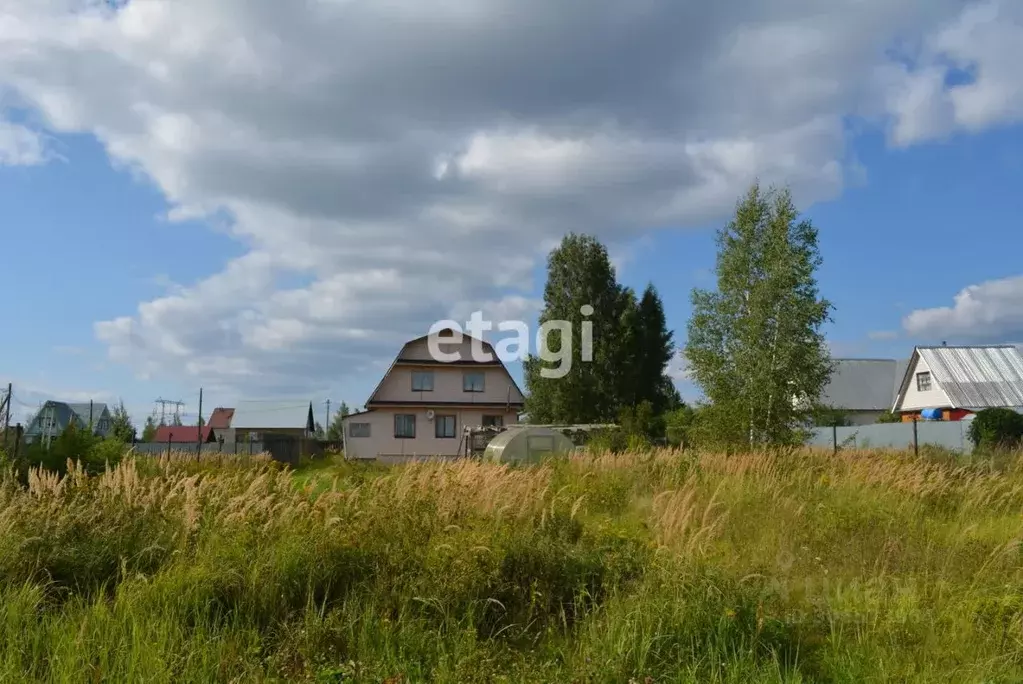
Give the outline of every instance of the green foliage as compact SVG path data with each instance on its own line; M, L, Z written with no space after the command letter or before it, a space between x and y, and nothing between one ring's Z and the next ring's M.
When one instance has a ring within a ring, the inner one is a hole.
M628 448L630 441L630 435L623 430L610 428L608 429L594 430L585 441L586 448L591 453L597 454L604 453L612 453L616 454L625 452Z
M591 236L569 234L548 257L548 273L540 322L565 321L572 323L572 338L560 340L571 353L571 369L565 377L544 377L543 370L556 371L561 364L532 355L524 362L524 374L528 393L526 409L535 423L603 423L615 421L623 409L649 402L657 415L680 404L680 396L665 371L674 354L673 335L667 328L662 302L654 287L650 284L639 298L631 289L619 284L605 246ZM583 360L583 322L592 325L592 361ZM550 343L552 353L560 352L553 333ZM593 314L585 317L581 311L584 306L593 306Z
M649 442L663 439L665 432L665 423L663 415L656 413L653 404L647 399L637 405L623 408L620 412L618 422L622 431L628 435L643 438Z
M142 433L142 441L149 443L153 442L155 438L158 429L155 420L153 416L147 416Z
M29 468L38 467L60 474L66 473L68 461L81 463L84 471L90 474L97 474L103 472L107 466L114 466L119 463L125 451L125 443L113 435L103 438L95 435L72 422L48 444L41 440L25 446L19 457L20 463L15 465L23 475Z
M817 231L808 220L800 221L788 190L763 192L755 184L738 204L734 219L718 233L717 291L695 289L692 295L693 313L688 326L688 338L684 353L690 374L711 404L701 422L716 442L723 444L798 444L802 439L802 428L811 422L818 399L833 370L821 328L829 320L831 304L819 297L814 273L821 264L817 243Z
M30 490L0 473L0 681L291 682L752 682L1023 682L1018 636L1023 614L1023 569L1015 550L1023 498L1023 463L1014 457L998 472L980 464L934 462L899 453L690 454L644 449L610 458L574 457L517 469L471 462L411 464L395 468L349 463L310 463L293 473L270 464L155 466L151 458L127 462L103 481L77 473L60 485L41 477Z
M876 423L883 424L898 423L902 423L902 418L901 414L892 412L886 412L877 418Z
M692 443L693 430L697 417L697 408L684 404L664 415L665 429L665 435L668 445L675 447L685 446Z
M110 436L115 439L123 443L130 443L134 442L136 435L136 429L133 424L131 418L124 405L122 400L114 410L111 417L111 423Z
M326 433L326 439L330 441L342 441L343 437L343 419L350 414L350 409L343 400L335 413Z
M544 308L539 318L540 325L553 321L566 321L572 325L572 334L555 332L547 340L552 353L572 354L564 363L571 363L571 371L563 377L544 377L544 370L556 372L561 364L531 354L524 362L524 374L528 393L526 409L535 423L600 423L613 421L617 414L618 393L624 374L621 364L629 352L620 334L631 297L618 284L606 247L593 237L574 233L566 236L558 247L548 256L548 271L544 294ZM583 360L583 321L592 323L592 361ZM581 313L584 306L593 307L593 314L587 317Z
M989 408L978 411L970 423L967 434L974 446L993 449L1014 449L1019 447L1023 441L1023 415L1009 408Z
M813 408L811 415L812 424L816 427L849 426L851 423L846 413L840 409L827 406L818 406Z

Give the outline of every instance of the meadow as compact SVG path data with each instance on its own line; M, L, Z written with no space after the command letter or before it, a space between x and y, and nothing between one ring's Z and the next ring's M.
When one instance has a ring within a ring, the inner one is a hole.
M65 478L33 470L27 488L11 474L0 479L0 682L129 682L1006 682L1023 680L1023 462L1015 458L961 464L947 457L886 452L699 454L665 451L576 456L524 469L476 462L418 463L384 469L336 462L291 471L262 457L195 462L193 456L129 460L98 476L73 467Z

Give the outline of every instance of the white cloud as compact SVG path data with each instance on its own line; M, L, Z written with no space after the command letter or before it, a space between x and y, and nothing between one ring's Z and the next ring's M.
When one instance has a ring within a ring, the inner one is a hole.
M15 166L26 166L37 165L47 161L48 157L46 148L39 134L24 126L0 120L0 165Z
M189 374L214 391L243 387L262 393L308 392L390 357L404 339L424 333L434 321L484 304L492 320L535 305L534 271L551 245L568 230L589 232L622 247L657 227L695 225L722 219L751 180L791 183L801 205L835 196L863 171L846 153L849 116L895 117L893 138L907 143L959 126L972 129L1011 120L1018 114L1013 36L1020 14L1008 4L960 13L960 2L893 3L888 0L836 0L824 8L810 0L745 0L737 3L621 2L598 0L583 5L527 0L280 3L272 0L133 0L120 10L79 0L0 0L0 82L55 132L94 134L115 163L152 180L168 198L170 219L230 216L228 230L248 251L218 272L95 327L114 359L132 365L141 376ZM978 64L973 89L937 87L942 54ZM908 36L922 44L913 71L896 68L881 55L895 40ZM309 284L281 290L282 276Z
M1023 121L1023 80L1018 67L1023 61L1023 5L1015 0L992 0L969 4L958 16L927 37L917 58L918 66L894 78L889 104L896 119L892 138L898 144L908 144L930 139L940 139L957 130L976 132L990 127ZM949 77L954 77L957 82L946 86Z
M929 340L952 340L981 343L992 343L1023 339L1023 276L1016 276L986 282L966 287L955 295L952 305L912 311L903 321L903 327L910 335Z

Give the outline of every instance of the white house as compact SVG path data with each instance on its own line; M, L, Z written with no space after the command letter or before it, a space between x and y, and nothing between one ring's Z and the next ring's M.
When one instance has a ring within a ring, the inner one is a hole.
M463 452L464 427L501 426L515 424L524 406L524 396L490 343L460 333L455 341L443 332L417 338L406 343L366 403L366 410L343 418L345 457L361 459L398 459L416 456L455 456ZM445 354L458 354L458 360L436 359L429 349L439 341ZM472 358L473 340L490 359Z
M968 346L919 346L915 348L900 384L892 405L892 411L902 414L904 420L910 420L921 415L921 411L928 409L940 409L943 420L961 420L966 416L985 408L1002 407L1023 411L1023 357L1018 348L1012 345Z

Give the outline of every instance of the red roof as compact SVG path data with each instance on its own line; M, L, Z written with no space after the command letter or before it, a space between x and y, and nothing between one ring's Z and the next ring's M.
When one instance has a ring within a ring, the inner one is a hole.
M232 408L224 408L218 407L213 410L208 422L209 426L213 429L229 429L235 410Z
M195 444L199 435L197 426L159 426L153 439L153 442L160 443L190 443ZM202 430L202 442L207 442L212 441L211 432L212 428L208 425L205 425Z

